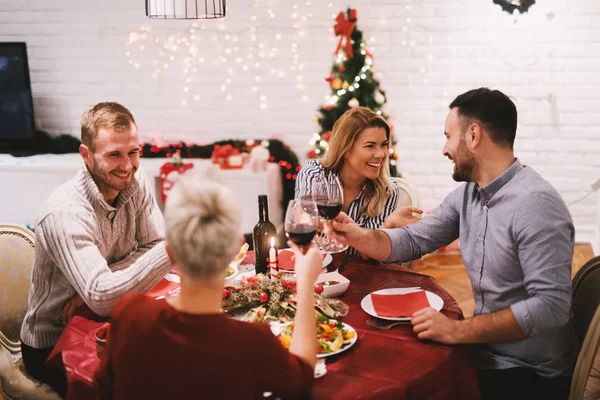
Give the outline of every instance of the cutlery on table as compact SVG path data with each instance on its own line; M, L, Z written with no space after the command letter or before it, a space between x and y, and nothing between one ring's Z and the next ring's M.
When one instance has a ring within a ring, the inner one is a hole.
M370 320L367 320L367 324L375 328L383 330L391 329L393 327L399 325L412 326L411 322L410 320L402 321L385 322L377 320L372 319L368 319Z

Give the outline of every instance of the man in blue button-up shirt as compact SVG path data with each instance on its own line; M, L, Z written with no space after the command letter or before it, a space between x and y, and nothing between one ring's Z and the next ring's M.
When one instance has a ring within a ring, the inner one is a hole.
M484 399L568 399L570 381L579 348L571 319L571 270L574 242L574 228L568 209L555 189L532 169L523 165L514 157L513 148L517 123L517 113L514 103L502 92L481 88L461 94L451 103L444 133L447 139L442 153L455 163L453 179L468 182L450 193L436 209L420 221L397 229L368 230L358 227L342 213L333 224L332 236L347 243L369 257L383 261L402 262L419 258L459 238L461 253L471 281L475 300L474 317L461 321L455 321L430 308L417 311L412 318L413 328L420 338L451 344L462 343L480 344L478 365L481 391ZM385 226L403 226L402 210L398 210Z

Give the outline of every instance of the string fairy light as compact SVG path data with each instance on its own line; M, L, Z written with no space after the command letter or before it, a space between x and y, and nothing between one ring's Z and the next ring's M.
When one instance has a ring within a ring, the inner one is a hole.
M292 5L291 28L284 28L271 22L283 14L276 9L277 0L254 0L249 15L249 20L245 27L232 32L223 20L216 27L212 21L194 22L182 31L174 32L158 31L146 26L141 26L138 30L129 32L126 43L126 55L128 63L137 69L149 67L153 78L180 72L183 78L180 105L185 106L201 99L198 77L209 69L212 77L216 75L214 69L221 73L220 91L226 100L233 100L237 96L236 89L247 87L247 82L251 82L251 92L259 109L264 110L269 109L269 101L262 87L272 85L272 80L294 79L299 98L304 101L309 100L305 84L306 66L300 51L307 39L307 23L313 15L311 1L297 1ZM202 49L210 47L215 54L211 61ZM285 49L289 42L289 51ZM287 63L290 67L281 67Z

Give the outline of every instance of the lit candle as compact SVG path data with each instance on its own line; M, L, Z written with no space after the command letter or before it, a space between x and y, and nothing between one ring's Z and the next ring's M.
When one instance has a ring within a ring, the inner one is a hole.
M271 237L271 247L269 253L269 265L270 275L272 280L275 280L279 278L279 271L277 261L277 250L275 247L275 237Z
M275 248L275 239L273 236L271 239L271 246L269 254L269 262L272 263L276 263L277 254L277 250Z

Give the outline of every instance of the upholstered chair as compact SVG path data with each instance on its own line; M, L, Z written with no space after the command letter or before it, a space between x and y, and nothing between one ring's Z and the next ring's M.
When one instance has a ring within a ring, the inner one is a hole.
M32 378L25 369L20 355L20 330L27 307L28 293L30 285L34 254L35 238L32 231L18 225L0 224L0 369L0 378L2 389L2 393L5 399L57 400L62 398L54 390L47 385Z

